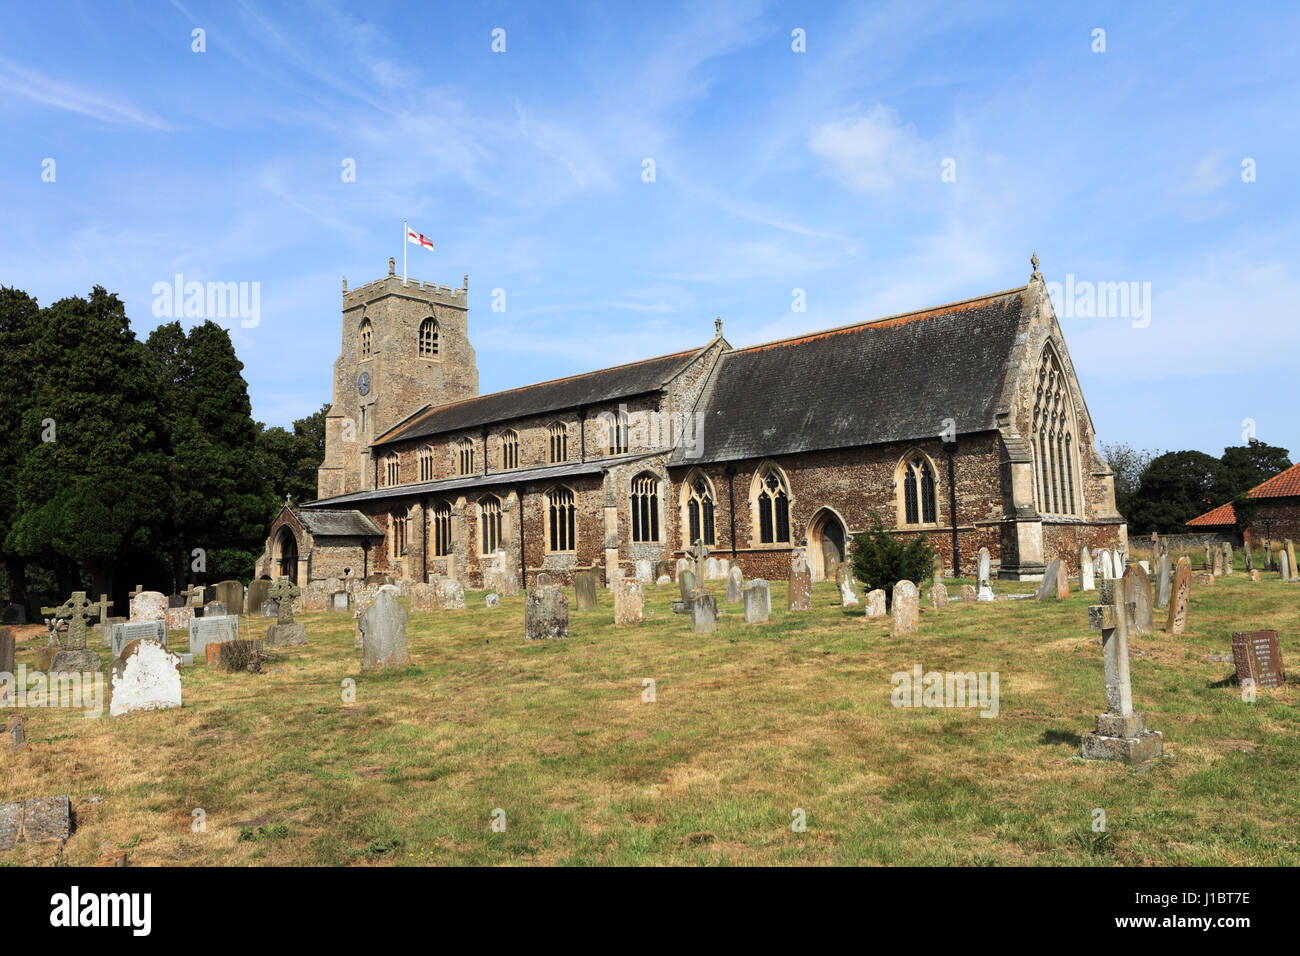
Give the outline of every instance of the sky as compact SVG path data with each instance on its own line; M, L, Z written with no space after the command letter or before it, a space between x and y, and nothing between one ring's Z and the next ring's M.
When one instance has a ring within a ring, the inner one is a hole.
M789 4L366 3L49 3L0 7L0 281L50 302L102 285L123 298L138 337L171 318L157 315L174 282L235 283L258 296L255 320L228 319L258 420L284 426L328 403L341 334L340 289L383 277L390 255L402 269L402 221L434 240L434 252L409 246L409 276L455 287L469 274L470 327L483 393L704 345L718 315L736 347L1023 286L1036 252L1046 279L1062 287L1058 312L1100 442L1216 454L1252 435L1300 455L1299 348L1300 7L1294 4L793 3ZM1136 294L1099 310L1087 308L1088 292L1118 282ZM856 382L809 383L809 393L850 402Z

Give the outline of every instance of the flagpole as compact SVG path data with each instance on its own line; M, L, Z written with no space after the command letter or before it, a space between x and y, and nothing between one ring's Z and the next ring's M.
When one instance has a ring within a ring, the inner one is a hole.
M407 281L407 257L408 235L408 228L407 221L403 220L403 237L402 241L403 253L403 286Z

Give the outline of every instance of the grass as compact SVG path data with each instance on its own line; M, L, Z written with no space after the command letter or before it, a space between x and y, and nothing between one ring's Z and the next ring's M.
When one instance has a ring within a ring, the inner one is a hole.
M361 674L350 616L305 614L311 645L281 651L260 676L185 668L183 709L92 720L68 711L26 710L30 752L0 751L0 799L70 794L79 825L65 847L23 845L0 856L0 864L93 863L101 853L128 848L131 865L752 864L1296 865L1300 860L1299 681L1242 702L1232 664L1206 658L1230 653L1230 631L1276 627L1286 662L1300 662L1300 587L1237 574L1193 591L1188 634L1134 637L1134 701L1165 736L1166 757L1146 772L1078 759L1079 740L1104 702L1100 648L1086 622L1093 593L1044 604L1030 600L923 610L918 636L890 640L887 623L838 606L834 586L818 584L810 614L775 613L770 625L747 627L739 606L723 604L717 633L697 636L669 606L676 588L648 588L648 620L616 629L607 591L599 611L573 614L570 639L529 646L522 639L522 597L487 610L481 593L469 595L470 610L412 614L407 629L413 665L403 673ZM975 709L895 709L889 676L919 663L927 670L999 672L1000 714L984 720ZM19 662L33 666L38 636L19 645ZM655 703L642 702L644 678L655 681ZM268 621L244 618L244 634L257 634ZM1105 832L1091 829L1097 808L1106 812ZM347 679L355 680L355 701L343 700ZM195 810L203 811L205 832L194 832ZM772 604L783 605L786 588L776 585ZM1008 582L998 592L1032 590ZM801 810L806 830L791 829Z

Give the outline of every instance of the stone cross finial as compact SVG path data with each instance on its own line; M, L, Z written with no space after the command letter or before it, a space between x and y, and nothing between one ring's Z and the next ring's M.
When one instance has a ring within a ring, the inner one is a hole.
M721 335L722 325L722 321L719 315L718 317L715 318L715 332L717 335Z
M268 597L276 601L278 606L277 617L277 624L293 624L292 607L292 600L301 593L301 589L286 577L280 577L267 592Z
M100 606L87 600L85 592L73 592L72 596L57 608L43 608L42 613L52 614L57 620L68 620L68 629L64 645L68 650L83 650L87 648L87 622L96 615L95 611Z

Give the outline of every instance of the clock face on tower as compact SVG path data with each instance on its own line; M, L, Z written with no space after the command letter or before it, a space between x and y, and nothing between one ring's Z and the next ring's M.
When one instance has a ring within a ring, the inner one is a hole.
M370 389L370 376L368 372L362 372L358 380L357 386L358 392L361 396L367 395Z

